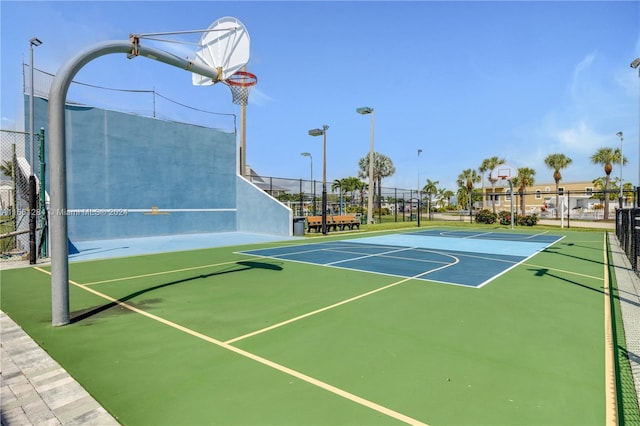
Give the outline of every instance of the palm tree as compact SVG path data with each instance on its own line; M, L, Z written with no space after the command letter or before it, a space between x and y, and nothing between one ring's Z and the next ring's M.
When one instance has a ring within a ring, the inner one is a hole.
M479 169L478 169L483 176L485 172L490 172L494 169L501 164L505 164L505 159L494 156L483 160L483 161ZM495 193L495 188L497 181L489 174L488 180L491 183L492 193ZM482 205L485 209L485 199L484 182L483 178L483 194ZM495 194L492 198L492 202L493 214L496 210L495 203Z
M604 147L598 150L591 158L592 163L599 164L604 166L605 176L604 216L604 220L608 220L609 216L609 200L610 178L612 170L612 163L626 163L626 159L621 154L620 149L616 148L616 149Z
M432 198L435 193L436 195L438 191L437 186L439 183L439 181L432 181L429 179L426 180L426 185L422 188L422 192L424 192L428 194L428 207L429 211L428 212L430 218L430 214L432 202Z
M559 183L562 178L560 171L561 170L568 167L571 163L572 159L560 153L555 153L547 156L544 161L547 166L554 171L553 177L555 182L556 190L556 208L555 215L557 219L559 214L557 206L559 206Z
M524 194L527 186L532 186L534 183L535 170L527 167L518 168L518 175L512 179L513 185L518 187L518 191L520 196L520 206L521 214L525 216L525 199ZM513 198L512 201L513 204Z
M4 164L0 165L0 170L4 175L9 177L13 177L13 160L6 160L5 159Z
M458 177L457 183L460 188L466 188L469 199L469 211L470 219L472 216L472 199L474 184L481 182L482 177L477 173L475 169L465 169Z
M438 190L438 198L440 206L440 207L444 208L445 207L444 203L445 199L449 205L450 203L451 198L455 195L452 191L445 188L441 188L439 189Z
M457 191L455 195L458 201L458 205L465 209L468 207L468 204L470 200L470 196L469 191L466 186L459 186Z
M604 191L606 187L606 177L602 176L597 178L592 181L593 185L601 191ZM605 197L604 192L599 192L601 193L596 194L591 197L599 200L603 202Z
M382 179L393 175L396 170L391 159L387 156L378 152L374 152L373 176L374 180L374 189L373 193L375 193L375 185L377 185L378 199L378 208L380 208L381 194L381 183ZM369 155L367 155L359 160L359 177L364 179L369 177ZM373 214L373 211L368 213Z
M339 189L339 214L342 215L343 196L344 190L344 183L345 179L341 179L335 179L332 184L331 189L332 193L333 192L337 189Z
M350 198L352 203L356 198L355 194L363 183L359 178L350 176L346 178L342 179L342 183L345 194L350 192Z

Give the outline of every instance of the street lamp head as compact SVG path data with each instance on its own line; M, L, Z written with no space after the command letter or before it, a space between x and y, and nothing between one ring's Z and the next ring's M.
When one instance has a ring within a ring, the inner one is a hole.
M418 149L418 156L422 153L422 149Z
M307 157L312 157L312 155L308 152L302 152L300 155Z
M42 41L37 38L34 37L29 40L31 46L36 46L36 47L41 45L42 43Z
M308 134L312 136L319 136L324 135L329 126L324 124L322 129L313 129L308 131Z
M620 131L615 134L621 139L622 142L623 138L623 132Z
M374 109L369 107L361 107L356 109L356 112L363 115L373 113Z
M633 68L638 68L640 65L640 58L637 58L633 60L630 65Z

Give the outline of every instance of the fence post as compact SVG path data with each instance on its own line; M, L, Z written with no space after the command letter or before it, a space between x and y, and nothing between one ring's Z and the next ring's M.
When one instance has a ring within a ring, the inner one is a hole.
M394 208L395 214L395 222L398 222L398 205L397 192L397 188L394 188L394 196L395 210Z
M40 147L39 151L40 169L40 218L41 236L40 253L41 257L46 258L47 256L47 233L46 200L46 189L45 184L46 180L45 173L46 168L44 147L45 149L45 131L44 127L41 127L39 137Z
M302 184L302 180L301 178L299 183L300 185L300 201L299 216L303 216L303 193Z
M17 185L16 178L17 180L16 172L18 164L17 165L16 147L15 143L11 145L12 153L12 166L11 170L12 188L12 210L13 230L16 231L18 226L17 211ZM14 247L12 248L17 248L17 238L14 238Z
M638 270L638 257L640 254L640 231L640 208L635 208L637 209L633 209L633 215L632 244L633 248L632 252L633 254L633 258L631 261L632 269L637 272Z
M570 190L567 190L567 228L570 228L570 213L571 209L570 194Z

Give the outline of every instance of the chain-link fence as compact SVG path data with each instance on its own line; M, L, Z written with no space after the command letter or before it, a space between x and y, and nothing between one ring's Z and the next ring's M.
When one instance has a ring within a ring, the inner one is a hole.
M29 202L30 197L29 180L32 172L28 161L25 156L30 139L29 133L4 130L0 130L0 254L2 259L11 259L17 256L27 256L30 252L30 220L33 214L36 222L36 248L42 256L45 243L42 231L46 229L46 216L44 212L44 207L40 202L40 180L35 169L33 173L36 185L34 194L36 209L30 209ZM44 137L42 133L33 137L39 143L34 143L34 163L40 156L40 139Z
M323 182L315 180L295 179L251 175L247 177L251 182L291 208L296 216L310 216L321 215L323 187ZM418 204L424 210L429 202L425 193L419 194L417 190L411 189L380 187L374 187L374 217L378 222L385 221L410 221L417 220ZM338 180L326 182L327 215L351 214L361 214L365 223L367 213L368 191L366 183L356 179L351 182Z
M165 120L184 123L237 132L236 114L226 113L200 109L168 97L154 89L104 87L73 80L69 88L66 102L90 105L94 107ZM33 90L34 96L48 99L50 87L54 78L54 74L34 67L33 74ZM23 63L23 94L30 94L31 88L31 71L28 64Z
M487 188L483 202L482 189L474 189L472 216L474 211L484 208L492 210L494 200L497 210L510 210L512 203L515 213L522 215L536 214L539 218L593 221L612 220L620 202L618 189L612 188L609 192L592 190L563 190L557 193L553 191L529 191L521 192L514 189L513 198L507 190L500 188L494 194ZM432 194L414 189L382 187L378 190L376 185L374 199L374 218L378 221L415 221L420 206L420 217L432 218L434 213L444 213L439 218L469 217L468 200L462 201L456 199L455 195L445 198L440 194ZM247 178L259 187L290 207L297 216L321 215L322 190L322 181L249 175ZM328 214L359 213L366 215L368 190L365 181L351 182L341 180L327 181L326 185ZM635 205L636 192L625 190L622 198L623 208Z
M640 208L629 208L627 209L619 209L616 213L616 234L622 248L625 252L630 261L633 270L637 273L639 269L638 260L640 256Z

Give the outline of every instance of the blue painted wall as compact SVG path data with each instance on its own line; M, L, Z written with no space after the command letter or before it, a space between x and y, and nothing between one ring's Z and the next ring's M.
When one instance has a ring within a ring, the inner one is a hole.
M287 236L291 235L292 217L289 209L236 174L236 134L213 129L83 106L66 105L67 174L68 202L68 229L70 242L119 238L198 233L243 231ZM45 99L34 98L34 129L45 127L45 141L48 133L48 103ZM25 96L25 111L28 111L28 96ZM152 207L158 207L158 214L152 214ZM97 213L98 209L113 211ZM27 146L26 159L30 155ZM184 210L200 209L196 212Z
M268 233L278 235L292 235L293 219L292 210L283 204L271 197L261 189L239 176L237 178L237 217L238 231L256 233Z

